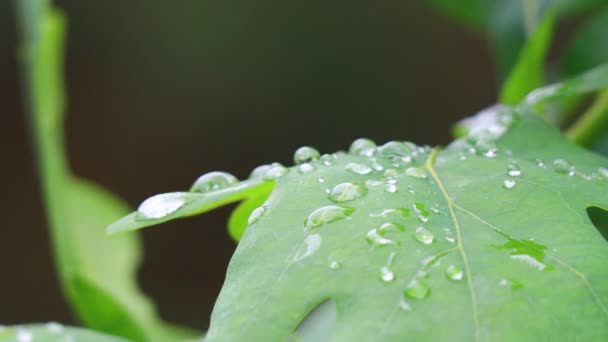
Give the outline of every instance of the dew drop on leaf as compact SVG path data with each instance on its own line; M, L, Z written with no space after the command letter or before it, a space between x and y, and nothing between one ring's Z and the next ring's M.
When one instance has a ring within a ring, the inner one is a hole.
M266 212L266 208L265 206L261 206L253 210L248 219L248 225L251 225L257 223L262 217Z
M345 166L345 170L351 173L358 175L366 175L372 172L372 168L371 167L364 164L350 162Z
M507 171L508 176L513 177L517 177L521 176L522 172L519 166L515 164L509 164L508 169L508 173Z
M310 162L319 158L321 156L320 155L319 151L312 147L306 146L305 146L298 148L295 152L293 158L296 165L300 165L301 164Z
M322 239L320 234L312 234L307 236L302 245L294 257L293 262L297 262L302 260L310 256L316 252L320 248Z
M449 265L446 270L446 274L447 278L451 280L458 281L462 280L464 278L464 274L461 268L457 266L453 265Z
M315 210L309 214L305 221L305 228L316 228L325 224L329 223L346 218L352 214L354 210L353 208L346 207L335 205L330 205L319 208Z
M390 193L394 193L398 191L398 187L395 179L388 179L386 182L385 191Z
M190 192L207 193L207 192L216 191L227 187L238 182L238 179L234 176L228 173L224 172L214 171L215 172L210 172L203 175L198 178L191 187Z
M380 234L385 234L383 233L398 231L403 232L405 231L405 227L399 224L394 223L390 222L386 222L381 225L381 226L378 230Z
M414 235L415 240L426 245L433 243L435 237L434 236L430 231L423 227L418 227L415 232Z
M599 175L606 179L608 179L608 168L604 167L599 167L598 170Z
M315 166L310 163L304 163L298 166L298 171L300 174L304 174L309 173L315 170Z
M368 193L368 189L362 184L354 182L345 182L340 184L339 184L332 189L328 196L330 200L336 203L341 203L358 199L364 196Z
M361 138L354 141L351 145L349 149L349 153L360 156L370 157L375 153L376 149L376 144L372 140Z
M574 167L571 162L565 159L557 159L553 161L552 165L555 172L562 174L574 175Z
M408 156L414 150L411 146L402 142L396 141L391 141L379 147L379 152L381 156L389 158L399 158Z
M406 169L405 174L408 176L413 177L426 179L428 177L426 171L425 171L421 168L414 167L410 167Z
M330 261L329 268L333 270L337 270L341 268L342 266L340 262L336 261L332 261L331 263Z
M137 210L139 217L143 219L157 219L162 218L174 212L186 204L186 194L181 192L175 192L173 193L168 193L152 196L141 203Z
M405 298L400 298L398 305L398 307L402 310L407 311L411 311L411 307L410 305Z
M326 180L324 178L320 177L317 179L318 183L325 183Z
M289 169L283 166L282 164L278 163L274 163L270 165L270 166L266 171L263 177L264 180L274 180L279 178L283 176L289 172Z
M378 217L386 219L393 219L404 218L409 216L409 210L405 208L399 208L397 209L383 209L379 211L369 214L370 219L371 218L376 218Z
M271 164L265 164L257 167L253 169L249 177L249 179L263 179L266 173L272 166Z
M544 271L547 267L547 265L546 265L535 258L529 255L525 254L512 254L514 255L510 255L511 259L523 262L532 267L540 271Z
M329 154L325 154L321 156L321 160L324 166L329 166L333 165L335 161L335 157Z
M422 282L414 278L407 286L404 293L407 298L414 299L424 299L430 294L430 290L428 286Z
M503 188L506 189L511 189L515 187L516 185L516 181L511 179L505 179L503 183Z
M375 228L370 230L369 230L366 236L366 239L370 245L375 246L384 246L393 244L394 242L393 240L386 238L378 231L379 230Z
M388 268L387 266L383 266L380 270L380 279L385 282L391 282L395 279L395 275L393 271Z

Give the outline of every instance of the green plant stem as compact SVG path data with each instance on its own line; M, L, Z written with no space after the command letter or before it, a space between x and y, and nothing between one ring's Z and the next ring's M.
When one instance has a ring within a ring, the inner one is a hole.
M573 141L582 146L589 146L608 130L608 88L598 95L595 101L590 107L567 131L567 136Z

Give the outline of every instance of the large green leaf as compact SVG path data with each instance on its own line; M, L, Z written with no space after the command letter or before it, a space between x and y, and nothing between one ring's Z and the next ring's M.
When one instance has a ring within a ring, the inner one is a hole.
M63 143L62 130L64 107L62 76L62 57L65 26L63 15L50 7L48 1L22 1L18 2L23 33L24 73L34 140L38 152L39 168L50 227L54 253L60 280L68 300L84 324L97 330L138 340L171 340L191 334L163 323L158 318L150 301L139 292L136 283L136 271L141 259L139 237L135 235L110 238L104 234L104 227L117 217L129 211L123 202L94 184L79 179L72 175L67 164Z
M96 332L80 328L71 327L67 327L57 323L52 322L44 324L32 324L8 327L6 326L0 326L0 342L27 342L31 341L40 342L57 342L61 341L82 342L129 342L121 338L106 335Z

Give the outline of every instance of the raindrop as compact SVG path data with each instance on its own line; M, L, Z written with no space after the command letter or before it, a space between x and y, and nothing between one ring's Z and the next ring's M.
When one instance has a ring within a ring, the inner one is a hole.
M341 203L354 200L360 198L364 196L368 193L368 189L362 184L354 182L346 182L336 185L331 191L328 196L330 200L336 203Z
M476 151L480 151L484 156L488 158L492 158L496 157L497 153L497 149L494 143L484 140L478 140L475 144L475 149Z
M414 150L411 146L402 142L395 141L391 141L379 147L379 152L383 157L392 158L399 158L408 156Z
M353 162L349 163L345 166L345 170L354 174L359 175L366 175L372 172L372 168L366 165L358 163L351 163Z
M215 172L210 172L203 175L198 178L191 187L190 192L194 192L205 193L219 190L225 188L230 185L238 182L238 179L234 176L228 173L224 172L214 171Z
M352 154L362 156L371 157L374 153L376 149L376 144L372 140L361 138L354 141L349 148L349 152Z
M390 222L387 222L382 224L380 228L378 230L380 234L383 234L388 232L397 231L403 232L405 231L405 227L399 224L394 223Z
M419 215L418 217L419 221L423 223L427 223L429 220L428 216Z
M445 233L445 238L448 242L453 243L455 243L456 240L451 231L449 228L443 228L443 229Z
M424 179L428 177L426 171L423 170L423 169L415 167L410 167L406 169L405 174L408 176L419 178L423 178Z
M423 299L427 297L430 293L430 291L429 287L425 284L418 280L414 279L407 286L404 293L406 297L407 297L411 299Z
M546 166L543 160L539 159L536 159L535 161L537 166L541 168L546 168Z
M380 270L380 277L382 281L387 282L391 282L395 279L395 275L393 271L388 268L387 266L383 266Z
M160 219L176 211L182 207L187 203L187 199L193 195L182 192L174 192L172 193L168 193L152 196L141 203L137 210L139 219Z
M270 164L265 164L257 167L252 171L249 177L249 179L263 179L266 172L273 166Z
M423 227L418 227L415 232L414 236L415 240L422 243L426 245L432 244L434 240L434 236L430 231Z
M398 188L396 182L396 180L392 179L388 179L386 182L385 191L390 193L394 193L397 192Z
M575 173L575 169L571 162L567 160L563 159L557 159L553 161L553 168L555 172L562 174L567 174L572 177Z
M323 183L327 180L323 179L325 178L319 177L317 181L319 182L317 183Z
M297 262L302 260L308 257L316 252L320 248L322 239L320 234L314 234L307 236L302 245L294 257L293 262Z
M379 211L370 214L369 217L376 218L376 217L380 217L386 219L395 219L407 217L409 216L409 210L405 208L401 208L397 209L383 209Z
M372 164L372 168L378 171L382 171L384 168L383 166L376 162L373 162Z
M305 228L316 228L325 224L329 223L346 218L352 214L354 210L353 208L346 207L335 205L330 205L319 208L315 210L309 214L305 221Z
M296 165L300 165L301 164L310 162L319 158L321 156L320 155L319 151L314 148L308 146L304 146L299 148L295 151L293 158Z
M337 270L341 268L342 266L340 262L336 261L332 261L329 265L329 268L333 270Z
M411 307L407 301L406 302L405 298L400 298L400 300L398 306L401 310L407 311L411 311Z
M515 187L516 185L516 181L511 179L505 179L503 183L503 188L506 189L511 189Z
M331 155L327 154L325 154L321 156L321 160L324 166L329 166L333 165L335 157Z
M265 206L261 206L253 210L248 219L248 225L251 225L258 222L266 212L266 208Z
M304 163L298 166L298 171L300 174L304 174L309 173L315 170L315 166L310 163Z
M508 173L507 171L508 176L513 177L517 177L521 176L522 172L520 168L515 164L509 164L508 169Z
M493 148L492 148L483 153L484 156L488 158L493 158L497 156L497 149Z
M462 269L457 266L453 265L451 265L447 267L446 271L446 275L450 280L459 281L463 279L464 278L464 274L462 270Z
M263 177L264 180L272 180L277 179L283 176L289 172L289 169L285 167L282 164L278 163L272 163L265 173Z
M381 235L383 234L378 232L378 231L379 230L374 228L367 232L366 239L373 247L377 245L382 246L389 245L394 243L394 241L386 238Z
M608 179L608 168L604 167L599 167L598 169L598 173L603 177L607 179Z

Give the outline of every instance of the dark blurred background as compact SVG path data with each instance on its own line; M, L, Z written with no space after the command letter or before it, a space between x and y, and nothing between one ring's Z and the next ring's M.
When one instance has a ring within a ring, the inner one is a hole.
M125 198L134 208L149 195L188 188L197 175L214 170L226 170L243 179L258 164L277 161L290 165L293 151L301 145L313 145L324 153L346 148L354 138L369 137L380 143L393 139L408 140L423 144L444 144L450 141L450 124L496 101L497 83L489 50L482 35L464 29L419 1L362 0L289 2L274 0L246 1L124 1L120 0L92 1L65 0L56 2L69 16L67 63L68 108L66 128L71 166L76 174L86 177ZM0 323L17 323L49 320L76 323L60 293L54 270L39 187L21 99L22 95L17 67L17 39L12 1L0 1L0 148L2 188L0 242ZM225 269L235 246L226 233L225 223L231 208L225 208L202 216L166 224L143 231L146 258L139 274L142 287L157 302L163 318L206 329L214 300L222 285Z

